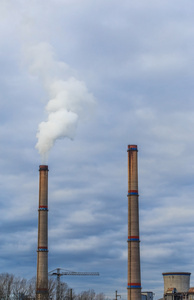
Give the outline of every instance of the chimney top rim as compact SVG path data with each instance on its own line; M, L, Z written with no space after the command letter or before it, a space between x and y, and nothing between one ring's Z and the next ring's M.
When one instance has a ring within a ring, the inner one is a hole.
M190 276L192 274L189 272L166 272L161 274L164 276L173 275L177 276L175 275L180 275L178 276L182 275L186 275Z
M48 165L39 165L39 171L46 170L48 170Z

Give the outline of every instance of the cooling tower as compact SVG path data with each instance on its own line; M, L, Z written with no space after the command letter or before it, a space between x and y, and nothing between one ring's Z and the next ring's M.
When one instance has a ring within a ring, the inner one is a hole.
M37 261L37 271L36 292L36 300L43 300L48 299L48 165L39 165L39 198L38 221L38 238Z
M129 145L128 148L128 300L141 300L141 287L140 264L140 252L139 243L140 245L139 236L139 215L138 192L138 176L137 149L137 145Z
M184 293L189 291L190 285L190 277L191 273L185 272L170 272L168 273L163 273L164 285L164 294L165 294L173 288L173 289L175 288L177 293Z

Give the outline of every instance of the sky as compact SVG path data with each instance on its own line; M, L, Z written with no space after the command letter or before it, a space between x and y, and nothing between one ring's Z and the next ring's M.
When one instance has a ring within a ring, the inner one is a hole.
M93 288L98 293L102 292L113 300L116 289L123 300L127 298L127 144L138 144L140 237L142 291L154 291L156 299L163 297L163 272L191 272L191 286L194 286L194 145L193 133L194 123L194 5L193 1L141 0L137 1L95 0L0 0L0 208L0 273L9 272L21 277L30 278L36 275L37 225L38 219L39 165L43 163L49 165L49 271L59 267L71 271L100 272L100 277L61 277L65 282L77 292Z

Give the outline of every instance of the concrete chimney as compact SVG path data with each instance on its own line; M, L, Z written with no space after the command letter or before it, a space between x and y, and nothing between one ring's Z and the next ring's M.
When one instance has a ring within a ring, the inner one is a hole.
M128 148L128 207L128 288L127 286L128 292L128 300L141 300L141 287L140 264L140 251L139 244L140 246L139 235L139 215L138 192L138 171L137 154L138 148L137 150L137 145L129 145Z
M37 271L36 292L36 300L43 300L48 299L48 165L39 165L39 198L38 221L38 238L37 261Z

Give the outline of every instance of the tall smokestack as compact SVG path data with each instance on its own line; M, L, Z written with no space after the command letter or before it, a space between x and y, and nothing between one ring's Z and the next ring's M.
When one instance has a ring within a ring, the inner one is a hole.
M43 300L48 299L48 165L39 165L39 198L38 221L38 238L37 261L37 271L36 292L36 300Z
M139 237L139 216L138 193L138 171L137 154L138 148L137 150L137 145L129 145L128 148L128 207L128 300L141 300L141 287L140 264L140 253L139 242L140 244Z

